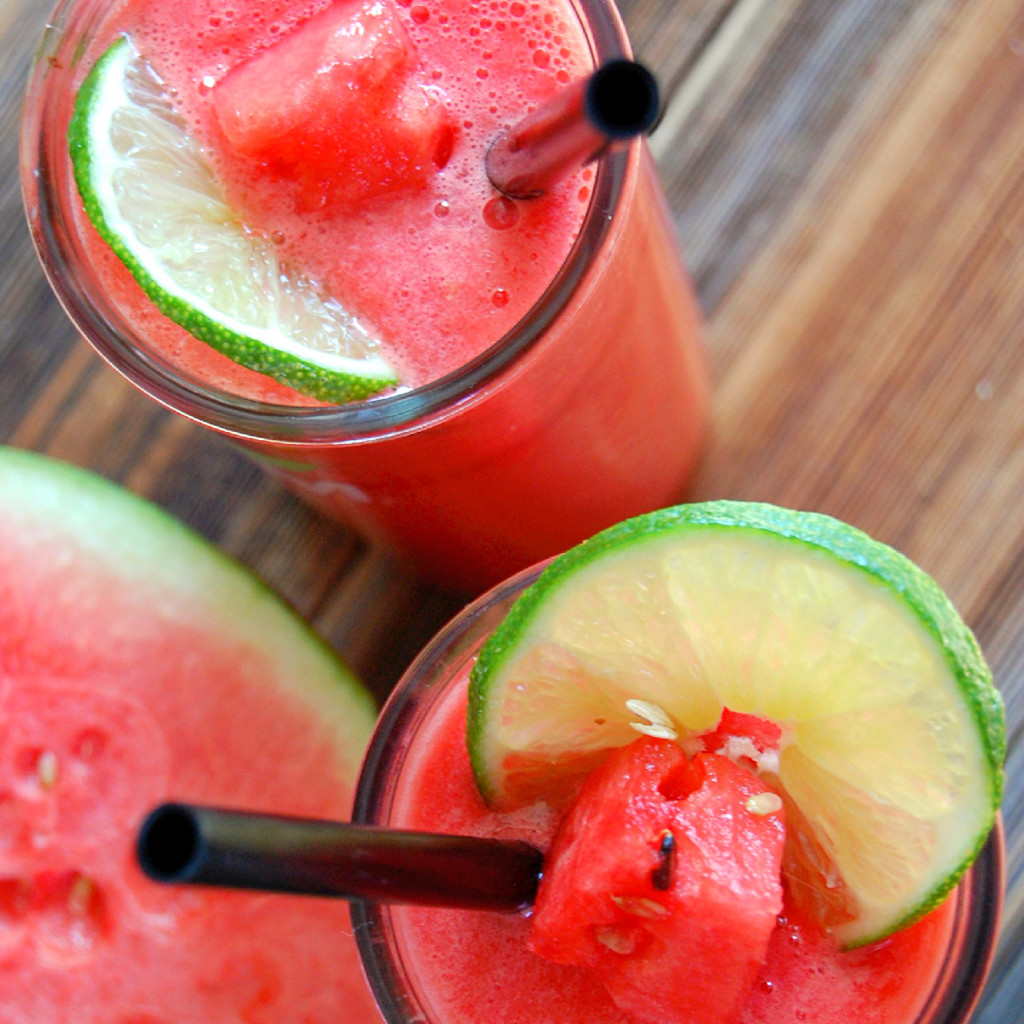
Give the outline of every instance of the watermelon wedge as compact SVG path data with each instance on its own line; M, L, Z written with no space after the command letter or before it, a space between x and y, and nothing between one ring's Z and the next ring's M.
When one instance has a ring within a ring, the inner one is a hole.
M750 990L763 963L782 903L780 868L784 838L782 802L761 779L725 756L700 752L691 761L674 741L646 736L616 750L588 778L562 821L548 854L534 910L530 949L549 960L592 968L619 1009L641 1024L718 1024L729 1020Z
M214 109L226 143L225 159L233 154L252 160L251 173L270 175L291 189L300 210L355 204L380 195L421 187L450 158L456 133L441 92L422 78L414 46L390 0L340 0L298 26L278 43L232 69L212 90Z
M379 1020L360 971L344 902L164 886L148 881L134 864L133 847L138 822L155 803L171 799L344 819L375 710L366 693L297 616L243 569L155 507L84 471L26 452L0 447L0 1019L6 1024L170 1024L174 1022L370 1022Z

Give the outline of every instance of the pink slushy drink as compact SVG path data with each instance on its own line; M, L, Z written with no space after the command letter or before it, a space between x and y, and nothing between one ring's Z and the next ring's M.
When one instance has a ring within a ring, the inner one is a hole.
M463 589L478 589L621 518L677 498L695 465L704 431L707 384L697 312L649 155L642 141L567 177L540 198L517 202L499 195L485 176L484 154L502 130L627 46L614 7L601 1L348 0L276 2L81 0L62 6L71 24L66 36L54 32L30 93L24 164L29 218L51 280L76 323L110 361L155 398L235 439L308 500L384 544L429 577ZM86 217L68 170L63 138L76 90L95 61L123 33L158 75L229 205L247 229L269 240L282 264L349 309L377 340L399 383L366 400L334 405L230 360L161 312Z
M527 912L507 914L406 906L356 905L355 921L368 976L388 1023L619 1024L966 1024L975 1005L993 952L1001 907L1002 855L998 831L965 875L951 874L942 893L850 943L842 938L870 897L855 895L805 816L804 806L820 809L834 830L842 798L800 806L784 780L816 718L807 703L824 695L827 721L839 731L857 719L869 733L900 696L939 688L886 674L880 594L871 583L856 614L832 615L839 586L814 585L823 566L814 529L831 530L861 547L867 563L888 555L856 532L803 514L765 513L801 533L784 576L804 588L801 601L787 601L765 561L781 549L759 535L757 507L725 502L667 510L624 523L539 570L522 574L467 607L416 660L383 711L361 773L355 820L387 827L527 841L545 855L537 897ZM749 656L729 661L729 674L760 683L730 691L740 705L771 688L749 630L714 632L699 608L733 617L732 603L714 603L742 575L756 581L752 599L767 608L758 621L772 654L768 665L791 701L788 723L723 706L714 727L687 732L695 704L672 704L674 692L694 697L734 642L750 644ZM882 829L862 818L854 840L876 876L895 877L891 847L878 845L904 811L884 802ZM874 651L850 691L824 651L828 632L809 625L818 608L825 622L854 630L855 644L835 643L841 670L848 671L861 640ZM843 697L863 695L878 672L888 700L861 719ZM1000 758L1001 705L984 683L975 710L988 701L992 759ZM944 736L947 749L967 750L955 729L930 716L919 730ZM651 680L677 716L646 700L621 699ZM901 838L914 866L932 863L928 842ZM801 651L809 636L817 657L786 664L786 643ZM720 571L711 577L684 567L709 556ZM970 637L947 604L948 635ZM849 583L859 587L863 565L851 561ZM719 641L697 651L696 641L710 634ZM732 571L729 535L741 567ZM746 524L730 535L730 515Z
M394 906L390 914L403 955L432 1014L431 1024L466 1024L484 1017L493 1024L636 1024L636 1019L618 1009L590 969L554 963L531 951L532 923L530 917ZM788 889L764 962L734 1022L742 1024L918 1024L941 978L957 924L958 896L954 896L922 920L878 945L846 953L795 903ZM508 815L488 809L476 789L465 745L466 676L454 686L418 739L419 746L405 763L401 789L390 820L394 827L522 839L548 851L560 819L544 802ZM708 963L691 963L677 984L692 989L696 1005L707 999L707 1014L731 998L729 950L723 941L721 955Z

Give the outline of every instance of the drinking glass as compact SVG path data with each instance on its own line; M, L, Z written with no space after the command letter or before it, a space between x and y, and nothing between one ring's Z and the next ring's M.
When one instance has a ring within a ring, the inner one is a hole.
M394 817L403 799L403 780L419 744L426 742L454 689L463 682L479 648L505 616L518 595L538 578L540 566L518 574L468 605L431 642L409 668L384 707L364 761L357 790L353 820L371 825L403 827ZM890 1024L966 1024L978 1000L994 955L1002 909L1004 885L1004 846L1001 819L971 869L949 898L956 901L953 928L932 989L918 1015L912 1019L894 1018ZM404 943L404 908L357 902L352 907L353 921L365 972L387 1024L451 1024L432 1003L429 982L421 980L414 957Z
M643 139L619 148L596 161L589 207L576 241L557 274L521 321L476 358L439 380L411 390L338 406L312 408L243 399L173 366L130 321L101 283L85 245L83 220L68 158L66 132L89 44L111 0L61 0L52 15L28 84L22 131L22 187L31 233L48 279L72 321L105 360L139 389L166 407L228 438L309 503L383 547L430 582L473 594L544 557L555 554L618 520L680 500L698 459L706 429L708 384L699 312L650 153ZM590 44L593 65L631 54L624 27L611 0L570 0Z

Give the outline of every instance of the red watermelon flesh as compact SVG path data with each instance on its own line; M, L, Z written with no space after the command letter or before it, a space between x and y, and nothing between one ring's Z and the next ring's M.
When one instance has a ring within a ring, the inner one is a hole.
M242 1021L281 1024L366 1024L380 1020L361 975L345 902L164 886L148 881L134 864L134 837L142 816L158 802L174 799L313 816L347 818L358 764L375 712L366 694L301 621L243 569L154 507L89 474L30 453L0 447L0 1020L7 1024L217 1024Z
M667 740L642 738L611 753L607 761L588 777L579 795L561 823L548 856L534 912L531 949L547 959L594 969L618 1007L642 1023L714 1024L728 1019L754 982L782 905L780 869L784 835L783 815L772 795L751 803L751 798L768 793L762 780L727 758L703 752L690 761L676 744Z
M214 108L230 152L255 161L251 172L269 174L295 185L296 204L302 209L354 203L379 195L419 187L449 159L454 142L454 129L440 92L421 80L413 43L389 0L340 0L305 22L278 43L231 70L213 89Z
M769 761L773 755L777 755L782 735L782 728L776 723L755 715L735 712L725 707L715 729L699 736L703 749L712 753L722 753L751 766Z

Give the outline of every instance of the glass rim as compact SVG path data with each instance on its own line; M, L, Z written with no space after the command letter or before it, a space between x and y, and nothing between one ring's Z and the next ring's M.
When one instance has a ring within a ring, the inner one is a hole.
M412 733L429 715L435 704L444 696L445 686L457 674L452 667L465 662L499 623L517 597L538 578L550 559L521 571L469 603L443 627L411 663L383 707L366 752L356 788L352 820L364 824L387 824L396 792L388 784L390 765L403 762ZM1005 890L1005 839L1001 812L977 857L953 893L958 900L949 945L929 995L912 1024L966 1024L980 999L996 954ZM353 900L351 914L363 970L385 1020L392 1024L411 1024L415 1021L435 1024L418 1001L401 956L389 906Z
M553 280L519 322L478 356L444 377L407 391L336 406L286 406L246 399L207 385L176 368L147 347L111 307L109 317L100 311L101 288L80 275L75 227L61 213L64 155L62 146L49 138L45 122L53 104L46 100L51 65L63 66L63 54L93 23L73 14L98 10L101 0L88 7L80 0L58 0L37 50L23 101L20 156L23 199L33 242L48 281L71 321L106 362L141 391L168 408L188 418L238 438L289 443L334 442L402 432L470 397L500 376L535 345L584 284L599 252L611 241L620 221L628 182L638 174L640 138L605 154L597 161L590 202L576 239ZM589 39L595 64L632 55L624 27L612 0L571 0Z
M394 792L386 793L387 768L396 757L403 760L407 745L397 742L404 736L410 736L427 715L453 675L444 675L445 669L471 655L495 627L518 596L536 580L550 559L518 572L469 603L440 630L411 663L381 709L360 770L353 805L352 822L363 824L378 824L390 814ZM350 903L350 912L363 971L383 1017L388 1024L412 1024L416 1022L434 1024L418 1003L406 1004L406 996L413 998L397 948L389 906L355 900Z

